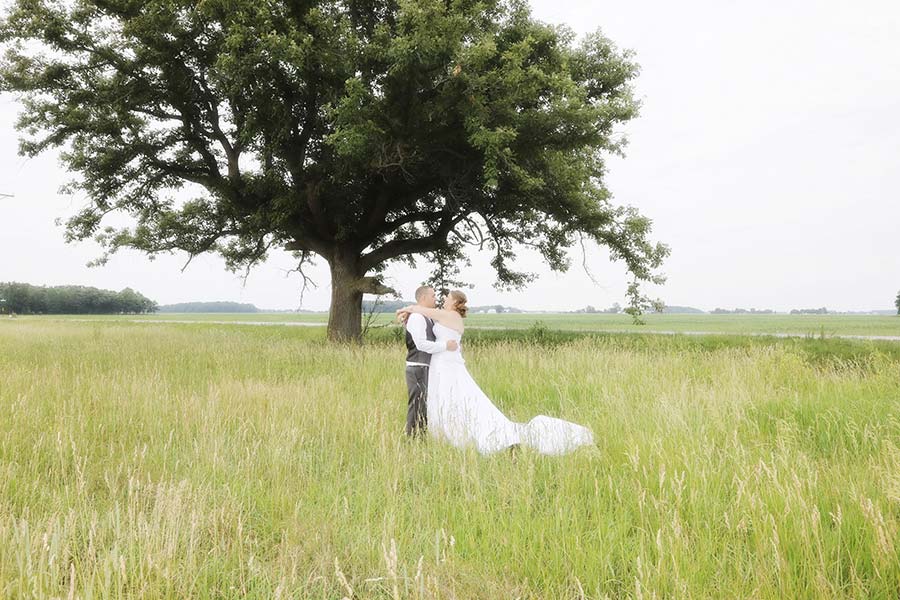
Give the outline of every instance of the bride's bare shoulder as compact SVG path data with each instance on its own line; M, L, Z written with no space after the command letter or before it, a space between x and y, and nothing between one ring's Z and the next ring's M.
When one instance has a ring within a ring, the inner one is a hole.
M442 315L441 322L446 326L462 334L464 330L464 325L462 317L458 312L451 310L445 310L441 309Z

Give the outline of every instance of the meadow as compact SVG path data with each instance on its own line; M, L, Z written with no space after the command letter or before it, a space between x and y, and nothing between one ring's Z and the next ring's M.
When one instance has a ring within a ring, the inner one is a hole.
M517 421L545 413L590 425L598 445L555 459L523 452L488 457L403 437L406 391L398 329L376 328L362 346L325 344L322 327L239 327L209 323L136 323L110 318L87 322L54 318L0 319L0 598L461 598L898 598L900 580L900 343L740 336L671 336L565 332L561 322L537 327L529 314L519 330L472 329L462 346L472 374L501 408ZM892 325L870 316L852 329L890 334Z
M900 337L900 317L889 315L795 315L781 314L759 315L669 314L650 313L643 316L645 324L635 325L631 317L623 314L527 313L507 314L470 314L466 322L469 328L508 329L517 330L531 328L537 323L554 330L641 333L664 332L734 334L792 334L817 337L840 335L881 336ZM327 321L327 313L256 313L234 314L194 314L158 313L145 315L54 317L64 319L108 321L114 319L131 322L140 320L153 321L212 322L217 321L267 323L288 323L324 325ZM391 324L393 315L375 314L371 318L371 325L377 327Z

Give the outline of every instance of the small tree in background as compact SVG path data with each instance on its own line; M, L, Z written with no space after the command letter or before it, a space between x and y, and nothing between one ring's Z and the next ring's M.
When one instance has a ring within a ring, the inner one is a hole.
M900 293L899 291L895 300L895 305L898 311L898 315L900 315Z

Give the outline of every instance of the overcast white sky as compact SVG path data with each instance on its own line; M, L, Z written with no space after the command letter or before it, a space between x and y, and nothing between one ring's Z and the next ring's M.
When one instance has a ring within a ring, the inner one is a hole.
M844 2L815 0L613 2L605 0L531 0L535 15L542 20L568 24L580 33L600 29L621 47L633 49L643 69L635 87L643 102L642 115L625 129L630 140L626 158L611 161L608 181L618 203L634 205L654 221L654 237L673 247L664 270L669 282L653 291L674 306L788 308L826 306L834 310L889 309L900 286L900 79L900 4L896 0ZM58 187L69 178L52 154L29 160L19 157L13 124L18 107L11 96L0 96L0 193L15 193L14 199L0 199L0 281L24 281L42 285L78 284L117 289L130 286L161 303L201 300L236 300L267 308L297 308L301 280L284 274L294 266L288 254L277 253L253 272L245 285L216 258L198 258L182 274L183 256L161 257L153 262L136 253L118 253L105 268L86 268L85 263L98 254L92 243L66 245L54 219L72 214L84 199L58 195ZM601 308L623 300L627 280L622 266L608 263L605 252L593 249L587 256L598 286L580 268L580 251L568 275L552 274L535 256L523 258L525 265L540 273L540 279L520 293L494 291L487 257L476 256L464 277L476 286L468 292L473 305L501 303L527 309L575 309L590 303ZM312 272L320 287L307 294L303 308L326 309L330 292L326 265L322 261ZM408 296L431 269L391 268L389 278Z

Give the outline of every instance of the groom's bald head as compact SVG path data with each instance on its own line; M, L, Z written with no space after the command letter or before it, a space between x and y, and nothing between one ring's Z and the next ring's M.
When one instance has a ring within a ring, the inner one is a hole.
M416 289L415 294L416 303L427 308L434 308L436 305L435 290L430 286L421 286Z

